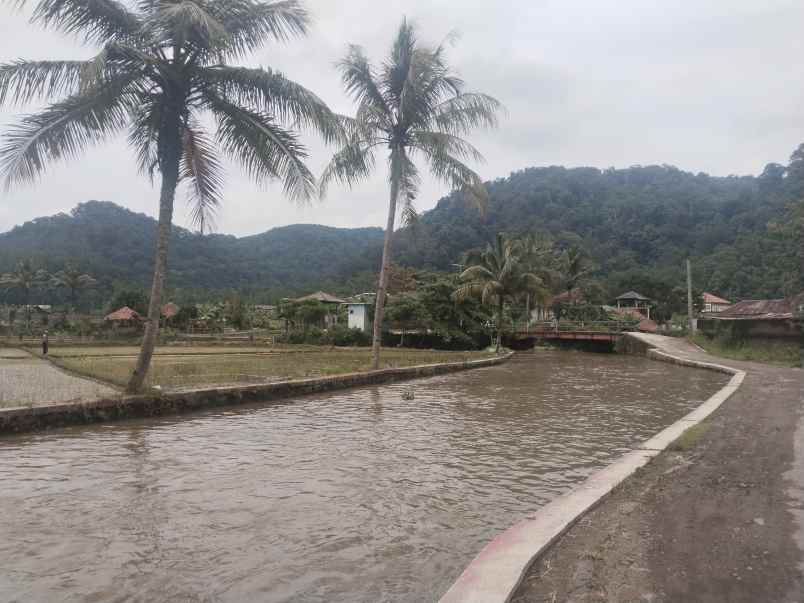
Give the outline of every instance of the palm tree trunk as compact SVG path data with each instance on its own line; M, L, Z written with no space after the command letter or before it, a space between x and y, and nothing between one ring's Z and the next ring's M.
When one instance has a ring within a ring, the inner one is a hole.
M501 339L503 327L504 303L502 296L498 302L497 323L497 333L496 348L495 353L499 354L501 347Z
M382 336L382 324L389 268L391 256L391 243L394 230L398 191L398 183L392 181L387 222L384 239L382 261L377 293L375 303L375 309L373 329L372 356L372 366L375 370L379 368L381 340Z
M530 302L530 293L526 293L526 304L525 327L525 332L528 333L529 331L529 325L531 317Z
M164 149L165 158L161 165L162 179L154 271L147 320L141 348L135 369L125 390L129 393L136 393L142 390L151 362L160 324L162 294L165 280L175 194L177 188L180 154L180 145L178 120L172 127L166 126Z

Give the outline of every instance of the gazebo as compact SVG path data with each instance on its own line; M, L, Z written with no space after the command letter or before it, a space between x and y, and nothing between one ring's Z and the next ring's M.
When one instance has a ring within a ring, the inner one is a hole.
M649 319L650 319L650 309L652 300L649 298L635 291L631 290L621 295L616 298L616 304L618 309L627 308L634 308Z
M142 321L143 317L134 310L126 306L125 306L109 314L104 319L105 321L114 322L119 322Z

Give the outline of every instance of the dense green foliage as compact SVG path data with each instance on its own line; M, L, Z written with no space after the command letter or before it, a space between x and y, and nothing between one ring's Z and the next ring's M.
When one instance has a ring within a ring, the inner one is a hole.
M382 235L381 229L340 229L310 225L296 225L275 229L259 235L241 238L219 235L202 236L177 227L173 230L169 263L170 298L181 304L190 301L206 301L209 296L222 299L228 290L238 290L253 301L272 301L285 296L300 295L321 288L345 295L357 288L362 291L372 287L372 277L368 274L378 266ZM80 205L70 213L34 220L0 235L0 273L13 270L19 260L32 258L36 267L56 271L71 260L100 283L86 295L99 297L99 305L105 305L111 297L110 290L134 287L145 288L150 281L156 233L156 221L142 214L136 214L111 203L91 201ZM45 299L60 299L56 293L50 291Z
M585 286L594 302L609 302L617 295L632 288L662 303L661 316L685 311L684 262L688 250L692 252L696 290L706 290L731 299L777 297L801 289L798 279L801 206L794 203L804 191L804 170L795 155L790 167L771 165L758 177L715 178L702 174L695 175L667 167L636 167L623 170L568 169L557 167L530 169L490 183L489 210L482 215L467 207L456 195L441 200L435 209L422 215L416 227L398 232L396 244L403 265L452 272L464 253L492 241L497 232L537 232L552 238L558 248L579 247L585 251L594 266ZM238 289L248 301L271 302L321 289L343 296L375 288L383 235L381 229L339 229L299 224L244 238L220 235L201 236L179 228L174 229L170 262L171 298L179 303L223 299ZM70 260L99 281L98 286L82 295L106 305L114 290L127 286L145 287L150 277L156 222L107 202L89 202L78 206L72 213L37 219L0 235L0 273L12 271L20 260L33 258L35 267L57 272ZM32 301L42 304L66 292L49 292L45 300L34 294ZM0 292L10 302L20 293L11 289ZM558 281L553 289L564 289Z
M783 166L770 165L760 177L711 177L705 174L692 174L667 166L634 167L623 170L555 167L526 169L489 184L490 202L485 215L467 208L457 193L441 200L435 209L423 216L416 233L400 233L398 260L404 264L446 270L467 250L489 243L498 231L544 233L563 247L579 246L589 254L596 268L593 276L604 285L603 296L609 298L632 288L657 299L661 290L684 285L684 263L688 254L692 255L696 286L729 298L774 297L799 289L797 251L791 239L768 226L782 218L789 203L800 198L800 176L793 172L793 163L789 175Z

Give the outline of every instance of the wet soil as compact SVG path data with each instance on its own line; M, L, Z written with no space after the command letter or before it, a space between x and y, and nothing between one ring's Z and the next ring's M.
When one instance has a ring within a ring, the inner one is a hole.
M548 602L614 602L801 603L804 599L802 579L802 552L797 544L796 516L804 507L801 492L800 462L795 464L795 442L804 432L796 426L802 419L803 370L719 360L723 363L748 371L744 385L682 445L664 453L622 485L533 564L513 600L517 603ZM706 361L718 360L700 353L690 353Z

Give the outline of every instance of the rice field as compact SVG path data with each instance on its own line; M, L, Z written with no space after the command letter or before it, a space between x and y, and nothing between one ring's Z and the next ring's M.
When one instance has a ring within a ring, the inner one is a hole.
M148 387L158 386L165 392L216 386L265 383L365 371L370 369L370 350L366 348L338 348L303 346L291 346L283 348L229 347L200 346L196 347L164 347L157 350L147 382ZM137 348L120 346L87 348L71 347L51 349L51 360L68 370L119 386L124 386L135 365ZM451 352L441 351L384 349L380 365L384 368L479 359L489 356L484 352Z

